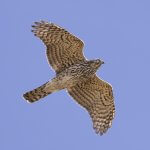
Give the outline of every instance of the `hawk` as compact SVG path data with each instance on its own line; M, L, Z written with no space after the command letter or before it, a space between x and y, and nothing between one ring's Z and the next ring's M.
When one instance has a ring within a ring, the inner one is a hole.
M64 89L68 91L69 95L73 97L74 100L87 110L93 122L93 127L97 133L101 135L107 131L111 126L113 118L114 118L115 110L113 94L111 85L101 79L97 77L96 72L100 66L104 63L101 59L92 60L88 60L84 57L83 52L83 48L84 44L81 40L64 29L52 23L45 22L45 21L37 22L32 26L33 28L32 33L43 41L46 46L46 50L47 58L49 63L55 71L57 75L53 79L49 81L37 88L22 95L27 101L31 103L35 102L44 97L54 92Z

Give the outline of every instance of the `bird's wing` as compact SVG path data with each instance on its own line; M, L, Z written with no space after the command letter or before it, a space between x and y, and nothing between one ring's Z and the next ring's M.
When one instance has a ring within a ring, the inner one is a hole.
M96 133L98 133L102 135L104 133L111 127L112 121L114 117L115 111L114 101L113 96L112 89L111 85L100 79L95 75L92 77L86 82L85 82L78 84L75 86L68 89L67 89L70 95L82 106L88 111L92 119L93 123L93 128L95 129Z
M48 60L50 65L51 65L56 72L57 73L61 72L61 71L70 66L77 63L81 63L80 62L85 60L85 58L82 51L84 44L82 41L64 29L52 23L42 21L40 22L35 22L35 25L31 26L33 27L32 33L33 31L34 35L38 37L43 41L47 48L47 52L46 50Z

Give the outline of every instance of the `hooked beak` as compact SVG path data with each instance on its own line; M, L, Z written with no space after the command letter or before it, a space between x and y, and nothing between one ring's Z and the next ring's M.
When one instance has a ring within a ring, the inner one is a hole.
M104 64L104 61L101 61L101 64Z

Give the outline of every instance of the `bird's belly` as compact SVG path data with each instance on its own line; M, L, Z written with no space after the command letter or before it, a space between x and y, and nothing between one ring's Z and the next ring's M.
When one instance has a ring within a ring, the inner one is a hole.
M53 79L53 84L54 86L59 88L60 89L68 88L73 86L77 84L79 81L80 83L80 79L73 76L59 76Z
M63 79L59 81L59 83L62 87L63 85L65 89L66 88L74 86L78 81L78 79L71 76L66 76L62 78Z

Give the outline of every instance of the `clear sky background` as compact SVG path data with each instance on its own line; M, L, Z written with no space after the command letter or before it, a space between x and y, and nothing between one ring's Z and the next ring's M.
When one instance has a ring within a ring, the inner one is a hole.
M89 150L120 150L142 150L150 149L150 85L150 66L150 0L54 0L2 0L0 3L0 37L1 41L0 46L0 89L1 93L0 104L0 149L3 150L61 150L78 150L82 149ZM50 21L63 27L80 38L85 42L84 52L87 59L99 58L103 59L105 63L97 73L103 79L111 83L113 87L116 107L116 115L112 126L106 134L102 136L96 135L92 127L92 123L88 113L73 101L64 90L50 95L38 102L33 104L28 104L22 97L23 93L36 87L44 83L53 77L56 74L50 69L45 56L45 48L42 42L30 32L33 22L42 20Z

